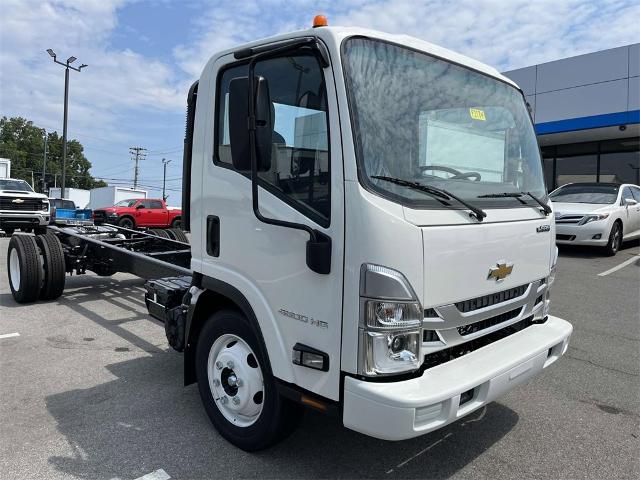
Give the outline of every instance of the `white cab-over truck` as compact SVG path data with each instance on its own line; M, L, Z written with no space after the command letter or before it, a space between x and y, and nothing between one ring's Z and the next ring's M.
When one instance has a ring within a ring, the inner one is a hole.
M151 265L181 275L147 282L146 303L152 315L164 321L170 346L184 353L185 383L197 382L207 414L222 436L245 450L259 450L283 438L299 422L302 405L339 415L346 427L382 439L401 440L431 432L474 411L547 368L567 350L572 325L549 314L549 292L554 282L557 253L552 211L548 203L538 144L521 89L491 67L423 41L361 29L320 27L254 42L213 55L189 93L184 157L183 228L191 231L190 263L185 243L166 253L151 236L114 227L82 231L51 227L47 243L57 236L70 260L92 269L126 270L151 279ZM12 272L21 273L20 245L16 242Z

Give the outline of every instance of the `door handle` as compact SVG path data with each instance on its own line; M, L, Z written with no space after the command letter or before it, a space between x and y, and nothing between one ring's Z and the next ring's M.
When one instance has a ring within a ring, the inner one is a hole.
M207 234L206 249L208 255L216 257L219 257L220 249L220 220L218 216L213 215L209 215L207 218L207 226L206 230Z

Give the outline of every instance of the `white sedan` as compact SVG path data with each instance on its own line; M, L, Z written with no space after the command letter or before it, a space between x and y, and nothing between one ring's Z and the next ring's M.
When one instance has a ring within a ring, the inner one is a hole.
M629 184L597 183L574 183L564 185L552 192L549 196L554 205L556 229L556 244L593 245L603 247L608 255L615 255L624 241L640 238L640 186Z

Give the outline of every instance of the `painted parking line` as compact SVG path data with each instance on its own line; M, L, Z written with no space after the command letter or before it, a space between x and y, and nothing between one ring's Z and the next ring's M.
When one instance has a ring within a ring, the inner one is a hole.
M610 269L598 274L598 276L605 276L615 272L639 260L640 259L640 255L634 255L629 259L628 259L620 264Z
M168 480L171 478L163 469L159 469L155 471L154 471L136 479L137 480Z
M0 339L16 337L20 336L20 334L16 332L12 333L6 334L0 334Z

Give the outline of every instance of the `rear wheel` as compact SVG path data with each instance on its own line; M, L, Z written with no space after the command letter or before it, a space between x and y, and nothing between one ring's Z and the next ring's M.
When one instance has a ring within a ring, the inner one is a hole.
M186 235L181 229L177 228L171 228L167 230L167 231L171 238L177 241L185 243L189 243L188 237Z
M36 243L41 251L44 270L44 276L40 293L40 299L45 300L52 300L61 296L64 290L65 284L65 265L64 252L61 243L54 233L48 233L43 235L39 235L35 237Z
M118 220L117 225L121 227L129 229L133 229L135 228L135 224L132 218L128 217L123 217Z
M168 232L167 234L167 231L163 229L150 229L149 232L156 236L163 238L170 239L172 238Z
M42 284L42 264L37 245L33 236L27 235L13 235L10 240L8 250L7 259L9 283L12 294L16 302L21 303L27 303L36 301L38 299Z
M230 442L246 451L256 451L267 447L281 440L293 431L301 419L303 407L280 396L274 379L267 367L267 359L262 357L258 341L244 316L234 310L226 310L215 313L205 324L199 336L196 352L196 368L199 390L206 412L219 433Z
M611 256L615 256L620 247L622 242L622 230L621 226L619 222L614 222L613 226L609 236L609 240L605 248L606 255Z
M174 219L171 224L171 228L177 229L181 229L182 222L180 217L178 217Z

